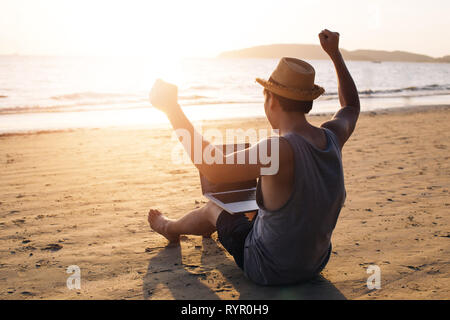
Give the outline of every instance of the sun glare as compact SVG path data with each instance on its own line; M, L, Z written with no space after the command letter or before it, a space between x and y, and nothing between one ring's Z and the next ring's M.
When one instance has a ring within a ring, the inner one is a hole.
M189 56L204 57L216 56L219 52L263 44L282 43L317 43L317 32L326 27L338 30L347 36L342 38L342 45L347 49L383 49L387 47L437 56L447 55L448 46L442 43L440 35L434 30L448 30L448 20L445 15L449 6L448 1L439 1L440 10L431 10L427 3L415 1L414 6L404 0L393 3L382 0L369 2L297 1L284 0L276 1L241 1L237 0L219 1L194 0L190 1L173 0L155 1L55 0L1 0L0 5L0 53L16 53L30 55L79 55L152 56L158 59ZM414 25L418 14L423 15L421 24ZM418 35L426 41L426 46L416 41ZM399 13L404 21L398 24ZM340 10L341 14L335 15L336 10ZM411 27L414 32L406 32ZM390 9L386 11L387 3Z

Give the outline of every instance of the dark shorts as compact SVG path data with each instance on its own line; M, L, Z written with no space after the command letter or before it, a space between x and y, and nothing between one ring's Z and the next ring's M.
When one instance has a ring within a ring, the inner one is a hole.
M217 219L216 226L219 241L224 247L233 257L237 265L244 271L244 251L245 241L247 236L253 227L254 219L251 221L243 214L230 214L226 211L222 211Z

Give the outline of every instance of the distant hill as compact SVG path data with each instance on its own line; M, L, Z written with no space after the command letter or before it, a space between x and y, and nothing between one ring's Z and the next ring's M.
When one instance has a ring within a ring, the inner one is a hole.
M220 54L219 57L224 58L280 58L284 56L296 57L307 60L323 60L329 58L319 45L301 44L274 44L272 45L266 45L258 46L231 51L227 51ZM429 56L402 51L361 50L350 51L343 49L341 49L342 54L346 60L373 61L393 61L416 62L450 62L450 54L441 58L434 58Z
M443 62L450 63L450 55L448 55L437 59L438 62Z

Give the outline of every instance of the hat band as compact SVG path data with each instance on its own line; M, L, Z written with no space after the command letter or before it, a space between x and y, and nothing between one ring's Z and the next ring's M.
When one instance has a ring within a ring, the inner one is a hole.
M270 76L268 80L268 82L270 82L275 85L279 86L288 90L292 90L305 91L309 91L314 90L314 88L312 89L299 89L291 87L288 87L276 81Z
M279 86L285 87L285 86L276 81L270 76L268 80L268 81L273 83Z
M268 82L270 82L276 85L287 89L291 89L303 91L311 91L308 89L299 89L290 87L286 87L288 86L282 84L275 80L270 76L268 80ZM311 90L313 90L312 88Z

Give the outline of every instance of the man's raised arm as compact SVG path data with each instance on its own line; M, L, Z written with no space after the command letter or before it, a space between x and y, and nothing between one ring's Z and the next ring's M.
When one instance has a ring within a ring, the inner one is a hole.
M356 86L347 68L343 58L339 50L339 33L330 31L326 29L319 34L320 43L323 49L330 57L334 64L338 79L339 100L342 108L333 116L332 120L326 122L321 126L332 130L337 136L340 142L341 149L354 130L360 111L360 105L358 93Z
M178 103L178 94L176 86L158 79L152 89L150 95L150 101L152 105L165 113L172 125L179 139L193 163L202 174L209 180L216 183L224 183L251 180L263 175L273 175L278 173L279 161L290 161L289 147L287 142L280 140L276 137L272 137L261 141L250 148L229 154L225 155L223 151L204 139L200 133L196 131L192 124L186 116ZM214 161L204 161L205 150L209 154L214 154ZM240 163L235 159L245 159L244 163ZM281 157L279 158L279 149L281 149ZM249 161L249 159L254 159L254 161Z

